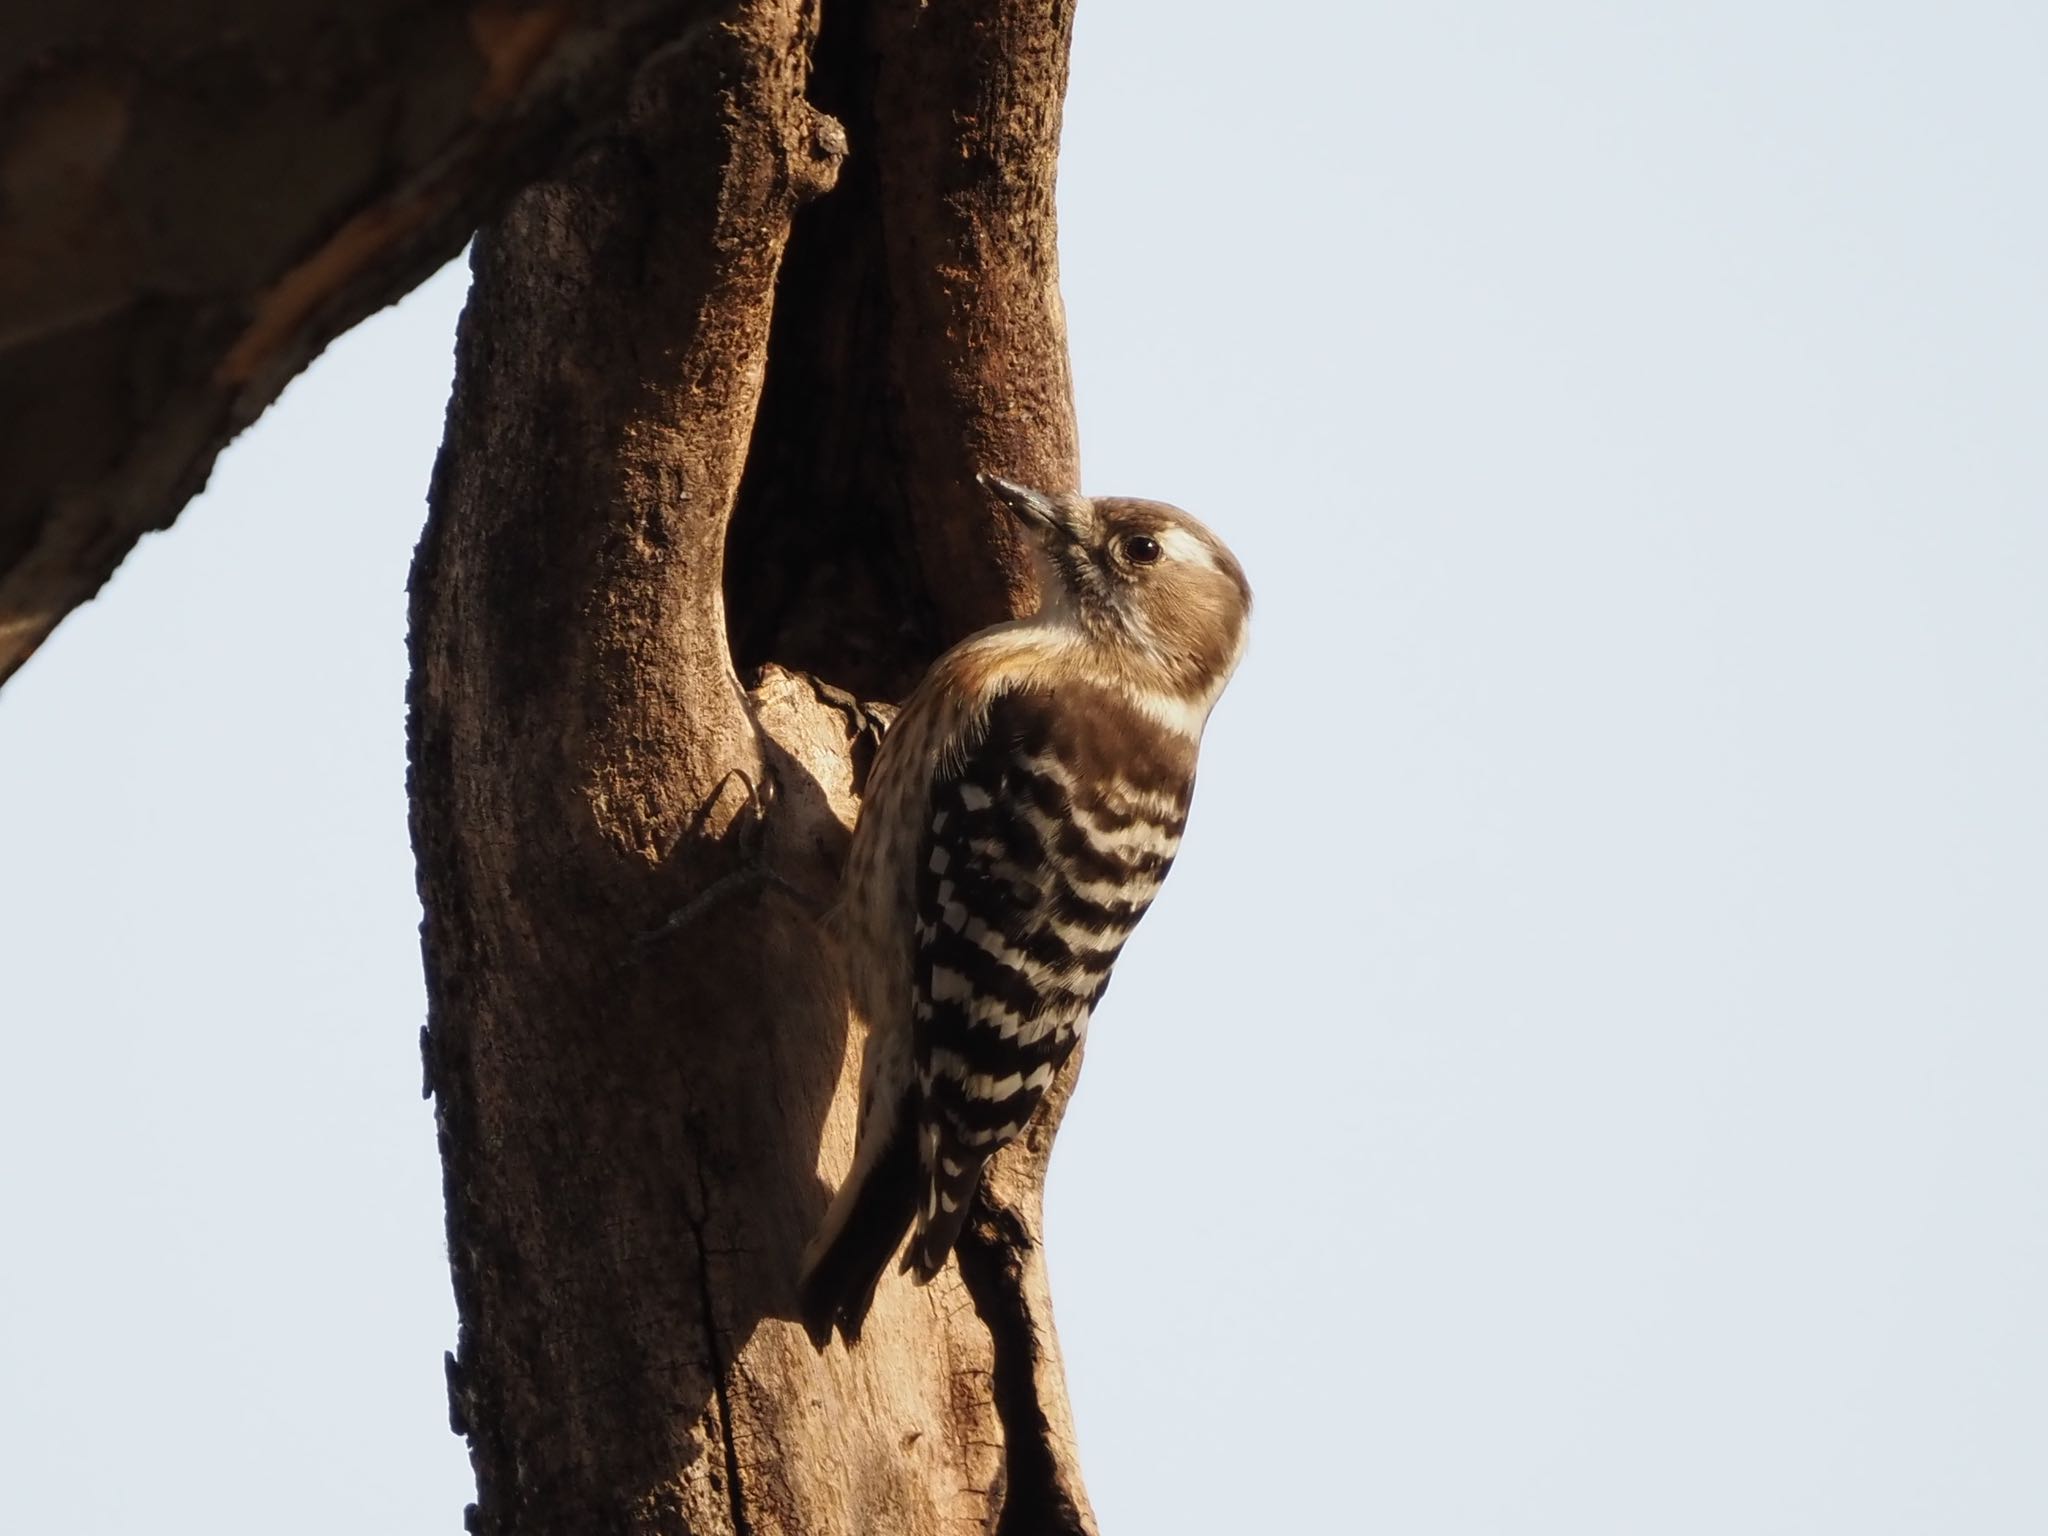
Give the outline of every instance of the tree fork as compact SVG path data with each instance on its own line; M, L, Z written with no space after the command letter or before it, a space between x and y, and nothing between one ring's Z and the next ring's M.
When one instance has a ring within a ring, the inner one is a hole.
M1031 601L1023 560L971 479L978 467L1054 485L1076 481L1075 437L1054 254L1053 179L1071 8L995 1L944 6L745 0L648 59L622 120L478 235L447 432L413 580L412 796L430 1000L426 1070L437 1105L461 1332L450 1366L451 1413L472 1442L479 1532L752 1533L1093 1532L1075 1455L1040 1246L1039 1191L1071 1069L1037 1128L993 1164L958 1264L924 1289L887 1279L858 1346L815 1351L793 1317L797 1260L851 1151L858 1052L812 907L830 899L854 810L863 720L838 689L892 697L942 645ZM752 859L777 877L712 896L677 933L645 936Z

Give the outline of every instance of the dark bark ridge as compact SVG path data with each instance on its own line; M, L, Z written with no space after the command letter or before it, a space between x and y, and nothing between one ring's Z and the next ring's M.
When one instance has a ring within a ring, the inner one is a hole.
M983 467L1060 487L1076 481L1075 439L1054 253L1053 177L1071 7L849 0L823 17L804 0L744 0L654 52L637 76L624 118L479 233L446 440L413 578L412 797L431 1006L424 1048L441 1139L461 1334L449 1367L452 1419L469 1435L480 1490L471 1528L487 1532L1090 1532L1040 1251L1039 1193L1064 1081L1038 1127L994 1164L959 1261L924 1289L887 1279L858 1346L815 1351L793 1315L798 1257L849 1154L857 1051L816 912L833 892L872 731L854 696L894 697L942 645L1030 601L1020 554L971 479ZM758 862L775 879L719 884ZM677 908L692 920L649 943Z

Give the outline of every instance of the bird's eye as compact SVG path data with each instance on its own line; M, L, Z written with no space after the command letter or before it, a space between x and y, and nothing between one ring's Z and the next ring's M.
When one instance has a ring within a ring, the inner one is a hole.
M1157 540L1145 535L1133 535L1126 538L1123 544L1123 553L1134 565L1147 566L1154 564L1161 558L1162 550Z

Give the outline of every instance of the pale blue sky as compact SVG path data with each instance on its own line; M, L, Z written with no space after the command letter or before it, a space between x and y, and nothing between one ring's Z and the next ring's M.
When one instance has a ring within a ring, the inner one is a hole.
M1103 1006L1049 1192L1055 1292L1091 1487L1108 1532L1620 1536L2038 1536L2048 1512L2048 411L2047 12L2020 4L1302 6L1259 24L1241 7L1082 0L1063 181L1064 267L1090 488L1178 499L1234 542L1260 594L1252 654L1214 721L1187 850ZM469 1490L439 1365L453 1335L430 1112L418 1095L421 998L402 775L403 584L446 391L459 268L341 342L222 461L209 491L0 693L0 934L7 980L0 1107L0 1531L453 1532Z

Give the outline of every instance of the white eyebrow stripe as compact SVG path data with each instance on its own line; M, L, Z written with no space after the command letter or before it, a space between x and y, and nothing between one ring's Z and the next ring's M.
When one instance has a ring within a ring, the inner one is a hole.
M1203 566L1213 571L1220 569L1211 550L1203 540L1184 528L1172 527L1161 531L1156 537L1163 550L1175 559L1190 564Z

